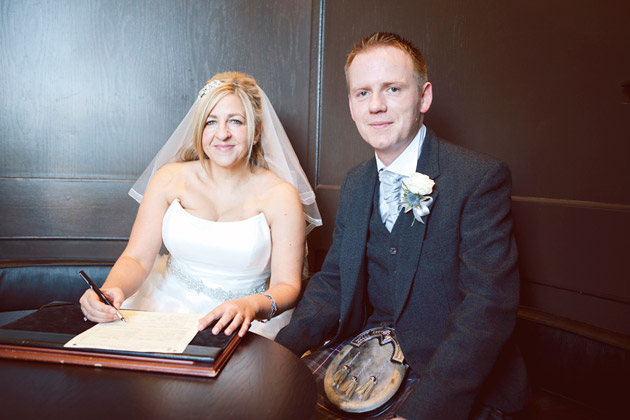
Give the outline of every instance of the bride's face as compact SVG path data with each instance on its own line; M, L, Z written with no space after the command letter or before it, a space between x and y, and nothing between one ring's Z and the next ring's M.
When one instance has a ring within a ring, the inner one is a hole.
M224 167L232 167L246 164L249 151L248 142L248 133L245 109L239 97L231 93L219 101L210 112L207 118L204 130L202 136L202 146L205 153L213 164L217 164Z

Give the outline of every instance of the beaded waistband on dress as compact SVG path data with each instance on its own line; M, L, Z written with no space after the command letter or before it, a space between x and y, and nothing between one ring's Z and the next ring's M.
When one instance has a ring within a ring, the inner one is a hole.
M167 266L167 273L171 275L179 281L184 286L188 289L215 299L222 301L226 301L240 298L264 292L267 288L266 283L264 283L260 286L253 289L236 292L218 288L211 288L207 286L198 278L185 273L175 259L169 256Z

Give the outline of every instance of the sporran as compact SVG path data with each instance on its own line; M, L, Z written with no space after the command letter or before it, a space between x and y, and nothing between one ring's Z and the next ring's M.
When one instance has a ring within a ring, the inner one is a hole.
M358 335L336 355L327 368L324 379L324 389L327 399L337 408L348 413L363 413L377 410L387 404L396 393L405 379L408 367L404 362L404 357L392 328L380 327L367 330Z

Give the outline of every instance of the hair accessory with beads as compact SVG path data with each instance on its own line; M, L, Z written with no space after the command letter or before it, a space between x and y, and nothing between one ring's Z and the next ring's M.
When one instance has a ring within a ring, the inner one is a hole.
M198 99L200 99L206 94L215 88L221 85L222 81L217 79L212 81L208 83L200 90L198 95Z

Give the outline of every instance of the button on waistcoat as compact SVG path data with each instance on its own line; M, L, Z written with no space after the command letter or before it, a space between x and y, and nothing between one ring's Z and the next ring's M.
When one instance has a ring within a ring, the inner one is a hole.
M391 298L393 289L397 286L396 276L397 272L399 233L400 223L396 223L390 233L384 225L379 212L378 183L373 200L372 215L369 222L368 239L366 248L367 264L367 289L371 313L367 323L367 329L384 324L392 326L394 311Z

